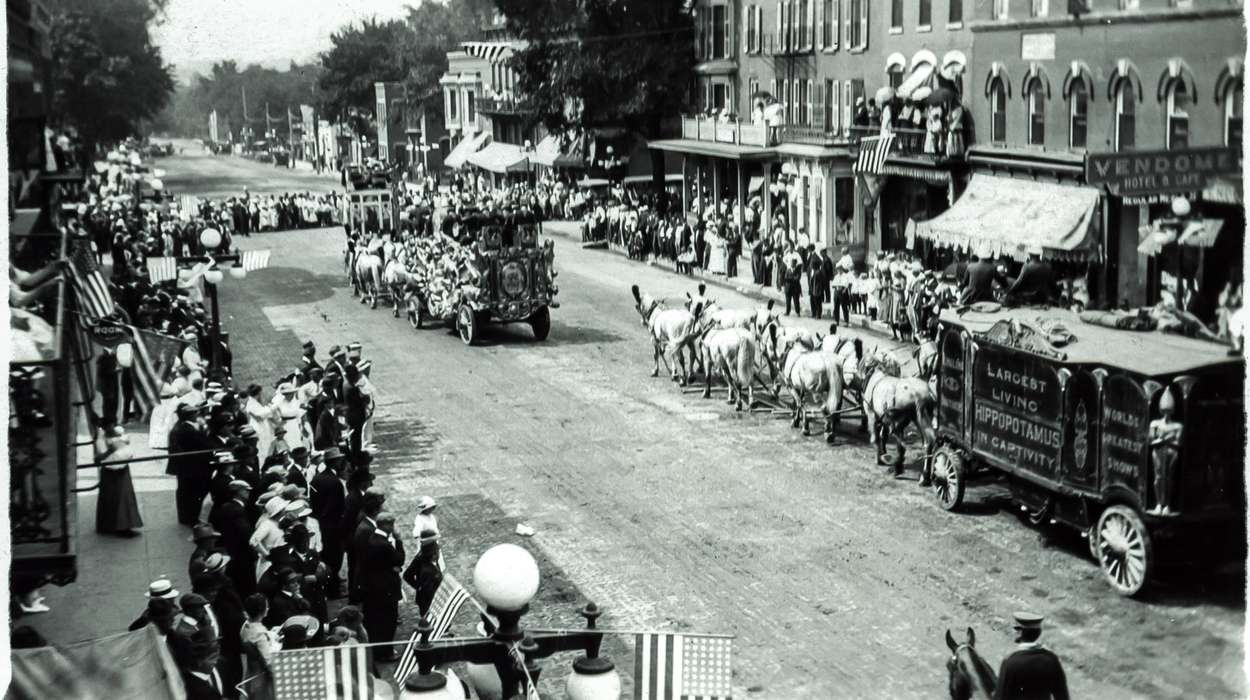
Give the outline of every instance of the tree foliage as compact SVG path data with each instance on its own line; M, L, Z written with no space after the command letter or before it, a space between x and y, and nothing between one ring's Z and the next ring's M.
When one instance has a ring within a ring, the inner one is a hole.
M515 54L511 62L518 75L518 90L549 129L558 132L591 127L623 127L656 137L662 120L680 112L685 105L686 92L694 77L693 21L687 0L495 0L508 21L508 28L528 46Z
M174 88L172 71L151 39L149 27L159 19L165 0L60 0L50 7L52 14L50 41L53 62L52 107L54 116L77 128L88 144L120 139L138 133L142 123L158 114L167 103Z
M298 116L300 104L315 105L317 100L317 85L321 70L319 65L291 63L285 71L252 64L241 70L234 60L226 60L214 64L207 75L197 75L177 92L169 110L164 114L160 126L180 135L201 137L208 136L208 114L217 110L221 138L228 128L237 140L245 122L259 138L266 130L266 104L273 119L271 126L280 139L288 136L287 108ZM247 121L243 120L243 95L247 100Z

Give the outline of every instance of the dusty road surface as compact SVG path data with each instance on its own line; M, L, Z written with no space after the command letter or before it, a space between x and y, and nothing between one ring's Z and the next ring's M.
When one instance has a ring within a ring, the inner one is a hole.
M1013 514L1000 489L973 489L968 514L947 514L915 483L917 448L909 451L909 480L891 480L854 426L844 426L834 447L800 435L783 419L741 412L650 375L651 352L630 297L629 284L674 300L693 287L693 281L559 238L556 255L561 302L546 343L534 343L526 326L491 327L482 347L468 348L442 328L416 331L384 310L370 311L353 298L342 273L342 232L334 229L257 235L242 245L272 248L274 268L222 284L224 320L242 363L238 375L295 366L300 340L311 337L322 347L355 340L363 343L378 391L379 474L399 505L422 493L479 498L483 518L505 514L537 529L531 545L583 596L609 609L605 628L721 632L735 635L735 698L945 698L945 629L976 628L979 649L994 666L1011 650L1010 613L1024 609L1047 616L1046 642L1066 664L1073 698L1230 698L1243 696L1241 575L1205 572L1162 584L1144 601L1115 596L1074 535L1031 528ZM251 170L173 158L163 167L208 173L219 182L249 182ZM457 532L444 532L454 575L469 582L474 552L458 552ZM756 303L728 291L714 293L725 305L746 308ZM567 671L566 663L552 663L543 687ZM455 513L459 526L472 527L475 513ZM633 657L616 657L618 668L628 677ZM465 531L461 543L481 539Z

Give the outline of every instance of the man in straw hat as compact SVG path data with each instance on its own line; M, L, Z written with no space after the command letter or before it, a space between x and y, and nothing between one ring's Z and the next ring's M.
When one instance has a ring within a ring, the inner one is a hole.
M1057 656L1049 650L1042 647L1039 640L1042 632L1043 616L1027 612L1016 612L1014 616L1013 628L1016 633L1017 650L1005 658L1000 668L999 683L995 695L995 700L1068 700L1069 696L1064 672Z

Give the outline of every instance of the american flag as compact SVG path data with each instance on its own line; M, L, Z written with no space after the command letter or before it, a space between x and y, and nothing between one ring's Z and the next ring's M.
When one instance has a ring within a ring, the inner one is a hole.
M149 274L150 283L154 284L177 279L177 261L175 257L149 257L146 262Z
M732 696L732 638L659 633L636 634L634 700L729 700Z
M71 242L70 261L70 279L77 297L80 311L92 320L108 316L116 310L108 285L101 272L90 246L90 242L84 239L76 239Z
M468 593L451 574L445 574L444 578L435 594L431 604L430 616L433 629L430 640L435 641L443 637L450 627L451 623L461 607L470 597ZM401 684L417 666L415 650L419 640L419 632L414 632L404 650L395 670L394 679Z
M197 196L184 194L179 196L179 202L180 218L184 221L189 221L193 218L199 216L199 212L200 204Z
M891 133L882 136L862 138L859 145L859 153L853 171L854 173L870 175L880 175L889 153L895 136Z
M283 700L372 700L375 680L370 673L366 647L361 645L350 645L325 648L302 649L276 652L270 662L273 677L274 697Z
M157 333L132 326L126 326L134 339L134 350L133 375L136 401L145 415L160 402L160 389L173 364L173 360L180 355L186 343L182 339Z
M240 252L239 266L246 271L253 271L267 268L269 264L271 250L250 250Z

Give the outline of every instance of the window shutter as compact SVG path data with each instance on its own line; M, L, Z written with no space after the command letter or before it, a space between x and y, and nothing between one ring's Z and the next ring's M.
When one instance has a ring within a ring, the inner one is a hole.
M777 83L775 78L770 80L769 87L769 93L774 99L778 99L777 88Z
M813 4L815 5L816 21L813 25L812 31L814 38L814 42L815 48L819 50L823 47L824 24L825 20L824 11L824 0L813 0Z
M823 84L820 80L816 80L813 87L814 93L813 103L814 102L813 125L823 131L827 126L825 115L824 103Z
M829 20L832 25L832 29L831 34L833 41L831 48L837 49L840 43L839 38L841 34L841 0L832 0L831 7L833 16Z
M807 32L804 38L804 45L808 50L815 45L816 26L816 6L821 0L808 0L807 5Z
M774 52L783 47L784 27L784 18L785 0L778 0L777 4L776 25L776 45L774 48Z
M814 122L813 102L815 97L813 93L814 84L812 80L808 80L806 85L807 99L806 107L807 111L806 118L806 125L811 126Z
M850 0L853 2L858 2L862 4L860 15L860 32L858 45L854 48L862 49L868 47L868 33L869 11L867 0Z
M721 58L731 58L734 54L734 49L736 37L735 18L732 12L732 4L725 7L724 18L725 16L725 55Z
M851 19L853 14L851 4L859 0L845 0L844 24L843 37L845 48L850 49L854 48L852 40L852 34Z
M852 90L852 84L850 80L845 80L843 83L843 102L842 106L843 126L844 133L849 133L853 115L852 112L853 107Z
M743 8L742 35L744 41L743 48L743 53L750 53L750 41L751 33L750 28L752 9L749 5Z
M840 129L841 120L840 105L840 93L837 81L825 81L830 94L827 99L831 100L829 112L831 122L828 126L829 131L837 133Z

